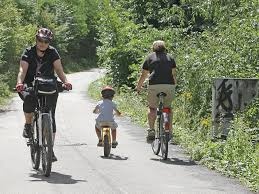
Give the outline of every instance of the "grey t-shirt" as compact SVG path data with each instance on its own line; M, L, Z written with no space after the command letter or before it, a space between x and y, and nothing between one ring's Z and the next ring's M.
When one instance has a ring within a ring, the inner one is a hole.
M96 119L96 121L106 121L110 122L114 121L114 116L113 111L116 110L117 110L117 106L112 100L106 99L104 99L98 102L96 107L99 112L99 114Z

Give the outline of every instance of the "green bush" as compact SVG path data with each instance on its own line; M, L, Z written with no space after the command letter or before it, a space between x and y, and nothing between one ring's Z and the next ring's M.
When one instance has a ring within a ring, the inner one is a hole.
M0 105L1 105L5 102L6 98L10 96L10 93L8 85L3 82L2 81L0 76Z

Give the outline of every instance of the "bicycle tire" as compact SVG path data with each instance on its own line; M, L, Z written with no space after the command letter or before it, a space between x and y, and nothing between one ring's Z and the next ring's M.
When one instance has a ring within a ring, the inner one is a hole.
M105 157L109 157L111 149L111 144L110 144L108 135L104 135L104 142L103 140L104 144L104 155Z
M167 159L168 155L168 140L167 142L166 138L164 134L161 138L161 149L162 157L165 161Z
M160 131L162 126L162 122L160 121L162 121L161 116L157 121L157 128L155 130L155 139L151 144L152 149L155 155L158 155L160 151L161 146L161 142L160 138L161 140Z
M163 122L162 121L161 140L161 151L162 157L165 161L167 159L168 155L168 147L169 133L167 132L165 132L165 130L163 126ZM163 115L160 116L163 118Z
M34 118L33 124L33 128L32 137L30 140L31 142L30 146L31 160L33 169L37 170L39 169L40 161L40 149L38 144L38 140L39 136L38 129L37 121L35 120L38 118Z
M50 175L52 166L53 147L53 139L52 130L51 119L49 114L44 114L42 117L42 139L43 145L41 150L42 162L42 167L44 175L47 177Z

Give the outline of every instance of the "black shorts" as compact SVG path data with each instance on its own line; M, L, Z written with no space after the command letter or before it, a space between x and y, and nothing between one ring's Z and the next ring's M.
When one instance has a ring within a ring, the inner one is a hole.
M23 91L24 92L19 93L20 98L23 100L23 111L26 113L32 113L34 112L37 105L37 100L35 95L31 93ZM56 131L55 115L55 111L58 97L58 93L54 93L56 94L49 95L47 98L47 104L50 109L52 111L53 129L54 134Z

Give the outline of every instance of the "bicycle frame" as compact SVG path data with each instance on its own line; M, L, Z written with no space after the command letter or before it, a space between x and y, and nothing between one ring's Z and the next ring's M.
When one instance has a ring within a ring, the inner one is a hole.
M106 136L107 134L108 138L110 144L111 142L111 134L110 136L111 132L111 128L107 126L102 127L102 131L101 129L102 135L102 139L104 142L104 136Z

